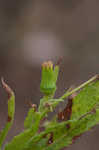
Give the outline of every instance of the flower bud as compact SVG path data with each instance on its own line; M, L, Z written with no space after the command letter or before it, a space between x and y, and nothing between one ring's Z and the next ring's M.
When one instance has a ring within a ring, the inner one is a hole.
M59 69L60 68L56 65L57 66L53 67L53 63L50 61L46 62L45 61L42 65L42 75L40 87L40 91L46 95L50 95L54 94L54 93L56 90L56 83L58 75Z

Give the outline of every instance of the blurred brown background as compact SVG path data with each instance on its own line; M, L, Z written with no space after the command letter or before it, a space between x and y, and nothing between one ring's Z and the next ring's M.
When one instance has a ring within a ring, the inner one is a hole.
M46 60L53 60L55 63L60 56L64 57L63 58L58 85L57 96L61 96L70 85L78 85L88 79L95 74L99 72L99 20L99 0L34 0L0 0L0 77L4 77L8 84L14 89L16 96L16 112L15 119L13 127L8 136L7 141L22 130L23 126L23 121L27 113L28 108L25 102L26 100L30 100L34 103L38 104L41 96L39 89L41 68L41 63ZM99 125L88 133L84 134L78 141L69 148L69 150L94 150L92 149L99 150ZM6 120L7 114L7 96L0 83L0 129L4 126Z

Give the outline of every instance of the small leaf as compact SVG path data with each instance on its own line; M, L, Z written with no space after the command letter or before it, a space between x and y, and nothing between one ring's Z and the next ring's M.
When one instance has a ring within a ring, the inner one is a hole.
M39 114L37 114L39 113L35 111L35 108L30 108L28 112L28 114L24 122L24 127L27 129L32 127L32 126L35 122Z

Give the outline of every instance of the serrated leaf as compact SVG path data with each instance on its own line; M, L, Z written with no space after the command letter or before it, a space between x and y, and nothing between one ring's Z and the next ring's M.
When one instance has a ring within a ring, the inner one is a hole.
M97 81L92 83L91 83L82 89L79 94L75 97L73 101L72 112L71 119L81 116L81 115L86 113L93 109L95 106L96 105L98 105L99 103L99 81Z
M82 134L90 129L94 126L99 123L99 109L95 106L98 106L99 102L99 81L97 81L88 85L83 89L80 92L74 99L73 102L72 113L71 120L76 119L74 118L79 118L78 121L70 123L70 128L67 132L64 132L54 140L52 144L45 148L44 150L49 150L53 149L55 150L59 150L64 147L66 147L70 144L71 144L74 138ZM96 108L96 112L90 112L95 108ZM62 130L58 129L60 130L57 129L57 132L61 133L59 132ZM53 134L57 134L57 135L59 134L55 133ZM88 113L89 112L91 113Z

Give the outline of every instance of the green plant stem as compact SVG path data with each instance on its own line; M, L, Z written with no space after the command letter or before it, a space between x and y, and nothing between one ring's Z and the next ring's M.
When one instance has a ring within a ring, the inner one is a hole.
M98 79L98 75L96 75L90 79L76 88L71 91L66 93L61 97L59 98L61 99L65 99L66 98L75 92L76 92L90 83L97 79Z

